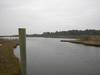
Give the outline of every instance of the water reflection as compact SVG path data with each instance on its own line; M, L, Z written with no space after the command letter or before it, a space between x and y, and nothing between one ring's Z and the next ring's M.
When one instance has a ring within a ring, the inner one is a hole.
M28 75L100 75L100 48L98 47L84 46L84 45L68 43L69 42L60 42L61 39L57 39L43 38L28 38L27 41L27 67ZM15 49L17 50L20 48Z

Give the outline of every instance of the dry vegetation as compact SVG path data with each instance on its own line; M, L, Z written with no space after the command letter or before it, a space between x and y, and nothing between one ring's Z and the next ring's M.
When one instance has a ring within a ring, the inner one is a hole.
M0 39L0 75L21 75L20 72L20 67L18 58L16 57L15 56L13 52L13 50L16 46L16 44L17 46L16 41L12 40L13 41L9 40L4 40Z
M79 39L78 41L85 43L90 44L98 45L99 47L100 43L100 37L98 36L99 37L95 36L89 36L91 37L87 37Z
M76 40L61 40L61 42L69 42L74 43L87 45L92 46L96 46L100 47L100 36L87 36L89 37L85 37L81 38L83 37L79 38L76 38Z

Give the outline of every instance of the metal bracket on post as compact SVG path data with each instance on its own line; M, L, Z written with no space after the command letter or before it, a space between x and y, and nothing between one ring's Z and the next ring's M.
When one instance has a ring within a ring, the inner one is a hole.
M26 64L26 29L24 28L19 28L19 38L20 50L21 63L21 75L27 75Z

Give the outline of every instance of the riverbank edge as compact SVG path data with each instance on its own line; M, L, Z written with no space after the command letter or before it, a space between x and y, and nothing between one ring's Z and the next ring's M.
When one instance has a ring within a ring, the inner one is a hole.
M4 39L0 39L0 45L1 43L0 50L0 61L1 59L0 64L0 75L21 75L20 64L19 59L15 56L14 51L15 48L19 45L18 40L12 40Z
M96 43L92 41L87 41L75 40L61 40L61 42L68 42L72 43L81 44L85 45L90 46L100 47L100 43Z

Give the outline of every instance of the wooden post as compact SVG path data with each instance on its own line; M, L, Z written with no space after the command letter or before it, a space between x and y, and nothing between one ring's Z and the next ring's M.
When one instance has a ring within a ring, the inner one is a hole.
M20 50L21 63L21 75L27 75L26 64L26 30L23 28L19 28L19 38Z

